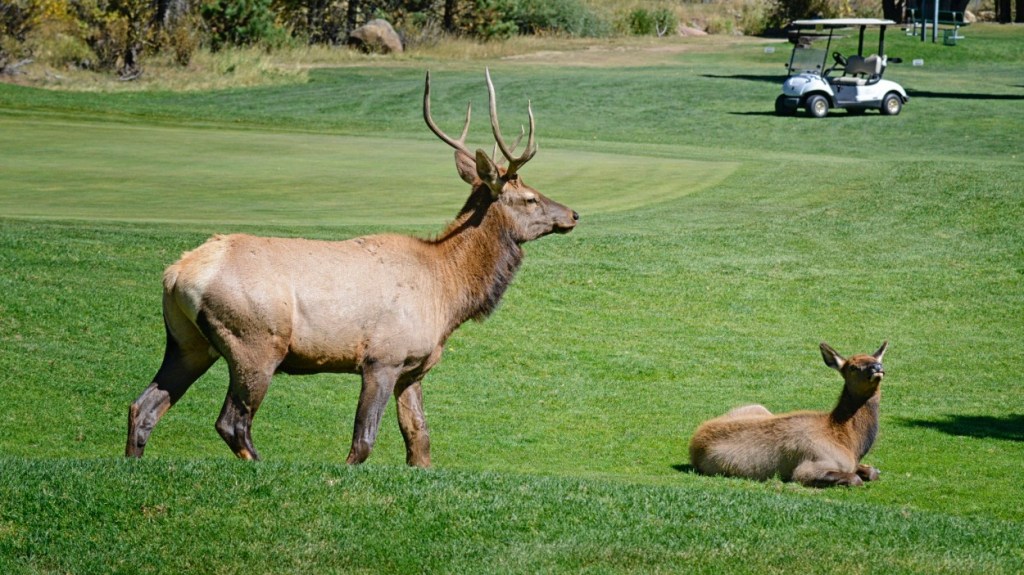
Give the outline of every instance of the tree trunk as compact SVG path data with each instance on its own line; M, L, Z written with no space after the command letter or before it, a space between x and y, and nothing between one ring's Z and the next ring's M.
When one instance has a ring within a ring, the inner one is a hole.
M455 13L457 4L457 0L445 0L443 19L443 27L444 31L451 34L455 32Z
M895 21L896 22L902 22L904 18L904 13L905 0L883 0L882 4L883 12L883 18Z
M361 2L358 0L349 0L346 21L346 36L350 35L353 30L357 27L357 22L359 10Z
M189 12L190 6L190 0L153 0L153 6L155 9L154 18L155 22L161 26L166 28L176 20Z
M1011 0L996 0L996 18L999 23L1011 23Z

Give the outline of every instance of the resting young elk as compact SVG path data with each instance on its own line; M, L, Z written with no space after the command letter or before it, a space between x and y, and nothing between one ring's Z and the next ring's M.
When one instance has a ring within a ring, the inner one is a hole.
M797 481L807 486L824 487L838 485L855 486L878 478L878 470L859 462L872 446L877 433L880 386L884 373L881 362L888 345L886 341L873 355L856 355L846 360L824 342L819 345L825 364L839 371L845 382L838 404L830 413L803 411L774 415L761 405L742 406L702 424L695 433L690 444L690 460L695 469L702 474L733 476L764 480L777 475L784 481Z
M359 373L362 379L348 464L360 464L370 455L387 401L394 394L408 465L427 467L430 463L429 439L422 401L421 380L440 359L446 340L465 320L485 318L494 310L523 260L521 244L551 233L567 233L576 226L578 214L526 185L517 173L536 153L532 107L528 106L530 136L521 156L501 138L494 89L488 70L486 77L493 137L509 165L502 166L481 150L471 153L464 143L471 119L468 107L462 137L453 139L438 128L430 115L430 75L426 76L423 105L424 119L433 133L454 149L456 170L473 191L454 221L434 240L384 234L333 242L234 235L215 236L166 269L163 280L163 314L167 338L163 362L150 385L129 408L126 456L141 457L152 430L164 414L219 357L226 359L231 381L215 428L234 453L242 459L259 459L251 437L251 424L275 373L304 374L324 372Z

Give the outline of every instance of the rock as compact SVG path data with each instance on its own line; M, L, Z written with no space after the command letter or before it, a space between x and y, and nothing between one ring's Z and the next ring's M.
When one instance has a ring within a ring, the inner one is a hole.
M353 30L349 37L349 44L359 48L366 52L395 53L401 53L403 49L401 40L390 23L381 19L374 19L360 27Z
M707 32L698 28L684 25L680 24L677 29L677 34L684 37L707 36L708 34Z

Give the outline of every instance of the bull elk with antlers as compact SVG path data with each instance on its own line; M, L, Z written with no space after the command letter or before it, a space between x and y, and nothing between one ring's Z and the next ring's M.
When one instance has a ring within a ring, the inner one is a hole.
M241 234L215 236L168 267L163 276L163 312L166 334L164 361L150 384L129 408L126 456L141 457L153 428L172 405L222 356L228 364L230 384L215 428L234 453L242 459L259 459L251 437L251 425L275 373L304 374L325 372L358 373L362 381L347 464L360 464L370 455L389 395L394 395L409 466L430 466L429 436L423 408L421 381L440 359L447 338L466 320L486 318L496 307L523 259L522 243L550 234L571 232L579 218L578 213L546 197L520 180L519 171L536 153L532 107L528 104L529 134L525 150L518 156L512 155L523 134L509 147L499 130L494 87L487 70L490 119L496 146L508 162L507 168L478 149L474 155L465 144L472 107L467 108L465 126L458 140L447 135L436 125L430 114L430 74L425 77L423 116L431 131L455 150L455 169L472 190L456 219L433 240L391 234L373 235L335 242L259 237Z

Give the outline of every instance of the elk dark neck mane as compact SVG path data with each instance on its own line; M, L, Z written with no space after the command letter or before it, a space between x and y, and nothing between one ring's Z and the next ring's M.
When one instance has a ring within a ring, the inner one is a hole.
M870 449L874 442L877 435L880 399L880 389L868 397L857 397L844 387L838 403L829 416L834 426L850 426L850 436L854 444L850 446L856 449L859 457L863 457Z
M471 195L457 217L439 237L430 243L440 250L441 269L451 313L448 334L469 319L482 320L495 310L522 261L523 251L513 234L514 224L502 210L494 205L490 190L485 186L479 186Z

